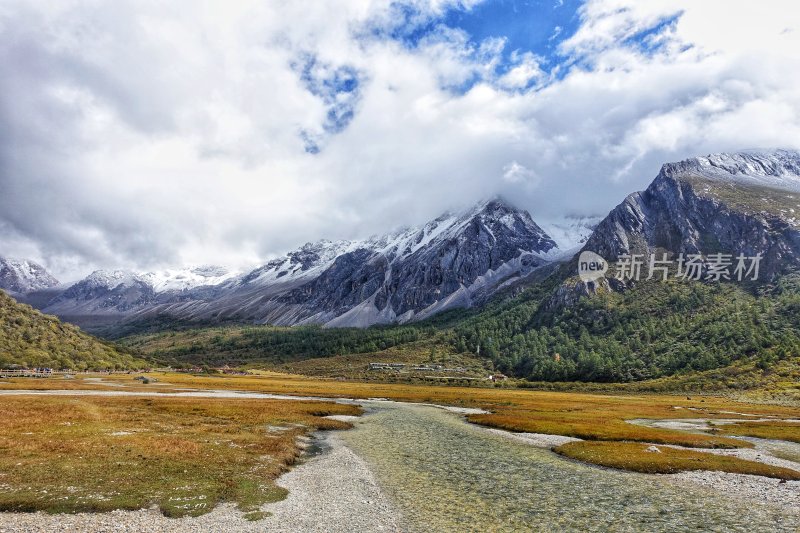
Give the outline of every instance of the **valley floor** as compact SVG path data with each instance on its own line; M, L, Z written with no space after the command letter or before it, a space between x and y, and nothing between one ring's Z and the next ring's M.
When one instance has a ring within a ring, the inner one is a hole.
M800 443L800 408L749 404L708 397L598 395L493 389L366 384L272 374L250 377L210 377L162 373L148 386L125 374L84 378L0 381L4 420L12 421L0 428L0 503L5 510L83 511L132 509L101 514L1 513L1 531L248 531L382 531L463 530L466 526L510 530L529 528L569 530L679 530L684 529L748 531L759 525L793 532L800 527ZM139 480L138 499L114 501L114 494L95 501L70 499L72 494L90 495L93 482L113 483L124 474ZM253 477L242 471L238 490L216 488L217 473L231 474L230 464L208 459L221 453L246 465ZM78 475L63 469L79 458L112 477ZM58 494L59 482L42 476L44 463L59 464L61 480L70 479L70 490ZM141 471L174 488L157 495L137 474ZM69 449L78 440L119 447L105 455L96 449ZM169 420L172 440L166 445L158 427ZM54 419L25 423L37 408ZM299 465L281 475L300 450L306 448ZM136 407L137 416L125 419L116 409ZM169 447L181 445L180 470ZM351 422L356 429L333 433L316 430L348 427ZM272 453L264 448L267 440L282 443ZM189 501L207 504L197 511L182 504ZM447 404L454 413L425 404ZM204 490L187 490L187 479ZM337 398L338 403L314 401L323 398ZM266 493L252 488L255 479Z

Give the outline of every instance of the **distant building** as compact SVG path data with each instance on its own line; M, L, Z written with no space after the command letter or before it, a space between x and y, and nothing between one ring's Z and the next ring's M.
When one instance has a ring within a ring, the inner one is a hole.
M396 370L403 369L406 365L402 363L387 363L373 362L369 364L369 370Z

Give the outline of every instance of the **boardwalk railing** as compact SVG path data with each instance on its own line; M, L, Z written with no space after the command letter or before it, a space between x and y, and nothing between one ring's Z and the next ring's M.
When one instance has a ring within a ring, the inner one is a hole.
M48 369L22 369L18 370L0 370L0 377L4 377L8 378L15 377L44 377L61 376L65 374L71 374L71 372L59 371L55 371Z

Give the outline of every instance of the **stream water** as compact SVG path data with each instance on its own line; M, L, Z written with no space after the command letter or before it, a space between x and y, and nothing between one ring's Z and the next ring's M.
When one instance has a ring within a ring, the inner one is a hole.
M394 499L412 531L745 531L800 531L800 517L767 505L734 500L702 487L691 488L665 478L593 467L562 458L549 451L507 438L466 423L459 416L428 406L383 403L368 405L368 412L353 430L338 434L349 447L369 463L384 490Z

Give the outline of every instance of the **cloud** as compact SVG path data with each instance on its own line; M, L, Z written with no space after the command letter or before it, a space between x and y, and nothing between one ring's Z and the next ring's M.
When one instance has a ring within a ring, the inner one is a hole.
M497 79L499 87L509 89L526 89L536 82L545 77L545 73L540 66L541 60L542 59L533 54L528 52L521 54L514 52L511 56L511 65L508 71Z
M701 153L769 146L800 148L800 38L798 12L791 3L701 2L590 0L576 14L580 22L575 32L549 30L544 38L554 35L552 55L544 57L525 50L510 50L502 34L476 43L465 30L447 25L446 12L472 9L474 2L330 1L312 5L284 1L194 2L155 5L123 0L108 3L18 1L4 2L0 16L0 255L23 255L41 261L62 277L75 277L97 267L157 268L184 263L253 264L312 239L361 237L421 221L493 193L511 195L537 219L552 219L562 214L602 214L654 177L661 163Z
M527 168L515 161L512 161L503 167L503 180L510 184L524 184L530 186L535 186L538 181L538 177L536 176L535 172Z

